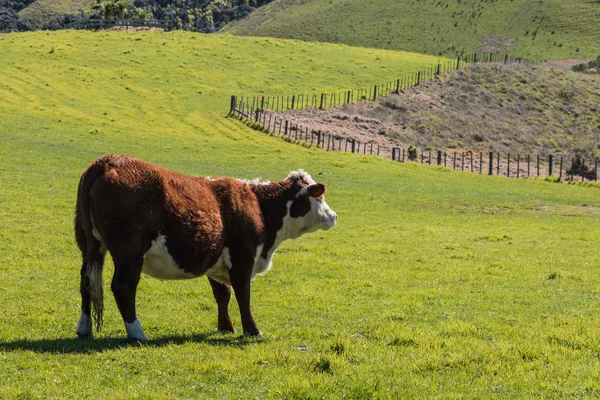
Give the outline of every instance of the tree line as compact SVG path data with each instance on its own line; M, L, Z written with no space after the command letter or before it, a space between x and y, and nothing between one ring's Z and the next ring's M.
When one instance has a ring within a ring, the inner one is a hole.
M56 18L41 27L43 29L59 29L73 22L85 20L104 19L155 19L171 21L172 25L182 29L208 33L215 32L231 21L243 18L259 7L269 3L274 0L97 0L90 9L74 14L65 14L61 21L56 22ZM33 28L19 18L18 12L36 0L0 0L0 32L22 31L33 30Z

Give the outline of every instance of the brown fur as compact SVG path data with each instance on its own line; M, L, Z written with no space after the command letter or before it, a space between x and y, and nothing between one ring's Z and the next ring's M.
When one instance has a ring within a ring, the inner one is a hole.
M310 211L310 196L321 195L326 188L321 184L311 185L306 197L295 196L309 183L297 177L289 177L284 181L266 184L252 184L229 178L210 179L184 175L129 156L104 156L93 162L82 175L78 192L75 223L75 236L83 258L80 287L83 313L89 316L92 302L97 330L101 328L103 305L101 280L102 266L106 249L111 253L115 266L111 288L125 322L130 324L136 319L135 306L135 295L141 272L144 254L150 249L153 240L164 234L169 254L183 271L198 276L204 275L217 261L226 246L230 249L232 267L229 272L232 286L239 304L245 334L260 335L250 312L250 283L257 247L263 243L263 257L274 244L277 231L281 229L288 201L293 201L291 211L293 217L301 216ZM234 332L227 310L230 294L228 286L210 279L219 308L219 330Z

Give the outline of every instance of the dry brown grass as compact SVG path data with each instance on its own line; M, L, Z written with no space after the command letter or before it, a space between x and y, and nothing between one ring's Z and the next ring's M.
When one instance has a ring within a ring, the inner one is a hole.
M600 77L575 73L559 68L537 65L477 65L422 84L418 86L374 102L353 104L326 110L312 109L288 113L283 117L306 127L356 139L362 142L373 141L384 148L416 146L422 150L438 150L511 153L515 159L518 153L523 158L527 155L545 157L550 154L572 157L577 154L589 158L600 157Z

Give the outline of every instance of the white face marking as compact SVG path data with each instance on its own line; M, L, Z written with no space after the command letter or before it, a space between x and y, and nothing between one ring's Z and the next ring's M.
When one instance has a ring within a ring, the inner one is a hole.
M81 337L89 337L91 338L93 336L92 331L92 320L90 316L81 311L77 326L77 335Z
M136 316L136 318L133 323L129 323L125 322L125 326L127 333L128 340L129 339L131 339L139 341L147 341L147 339L144 333L140 323Z
M306 233L314 232L319 229L328 229L336 225L337 214L327 205L323 195L319 200L312 198L310 199L311 205L311 209L306 215L296 218L290 217L291 200L287 204L287 213L283 221L283 226L277 233L276 245L287 239L294 239Z
M196 275L186 272L178 266L169 253L166 244L166 236L159 234L156 239L152 241L151 247L144 256L144 261L142 269L142 272L155 278L164 280L183 279L187 279L196 278Z
M327 230L336 225L337 215L327 204L323 195L320 202L315 199L311 199L311 210L308 214L314 213L318 216L318 220L320 221L321 225L319 228Z

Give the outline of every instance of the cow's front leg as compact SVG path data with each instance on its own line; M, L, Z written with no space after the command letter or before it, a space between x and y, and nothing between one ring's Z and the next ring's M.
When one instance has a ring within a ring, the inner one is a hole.
M252 336L262 336L262 335L255 322L251 313L250 306L250 286L253 263L253 259L251 258L245 262L242 261L237 263L232 259L233 265L229 273L231 282L239 307L244 334Z
M213 278L208 278L212 288L213 294L218 306L218 331L225 333L235 333L235 330L232 324L231 319L228 312L228 305L230 300L231 294L230 288L226 285L218 282L212 279Z

